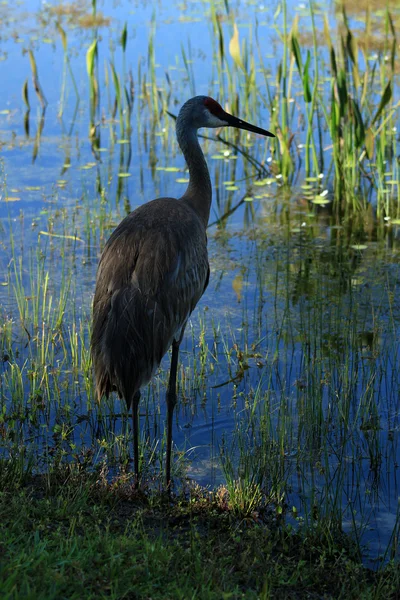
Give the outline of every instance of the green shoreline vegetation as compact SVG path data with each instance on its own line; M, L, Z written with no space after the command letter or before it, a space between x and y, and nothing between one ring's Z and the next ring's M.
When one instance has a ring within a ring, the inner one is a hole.
M297 8L292 19L287 1L278 2L273 18L264 6L251 25L243 7L231 8L229 0L187 4L179 9L194 22L206 16L212 62L208 93L226 103L229 111L275 132L278 137L268 145L234 132L207 133L202 140L215 190L209 237L211 272L210 291L188 325L179 371L180 431L190 430L197 415L208 410L211 434L207 457L196 461L196 447L185 441L174 449L175 492L170 498L161 491L164 454L163 413L168 358L143 394L140 449L143 478L141 491L135 493L129 472L131 448L130 416L115 397L98 406L94 398L89 345L94 275L99 253L112 229L140 201L187 184L187 172L178 157L173 118L180 103L198 90L195 47L183 39L175 66L160 67L157 10L148 22L146 60L131 53L132 27L101 14L95 0L88 6L75 4L45 5L35 16L35 27L25 40L13 28L17 8L1 3L0 14L4 38L23 43L30 77L20 81L25 114L0 106L0 115L12 123L0 124L0 200L10 213L0 220L0 354L4 362L0 380L0 597L6 599L266 598L399 599L400 508L392 492L399 461L399 399L400 253L398 49L399 11L395 3L337 1L330 12L312 1ZM61 47L61 88L56 112L63 134L53 140L47 132L49 87L38 48L41 43ZM387 489L390 533L382 546L369 552L368 533L376 507L386 503L382 491ZM64 158L49 183L34 167L45 149L55 150ZM7 152L25 152L29 166L17 167L21 185L8 185ZM229 412L229 430L215 442L214 416ZM23 195L37 208L15 212ZM76 33L85 34L84 52L74 45ZM264 35L268 25L273 47L266 47ZM102 33L111 32L108 52ZM197 483L206 471L209 486ZM242 213L243 224L232 220Z
M195 486L172 499L157 493L148 494L135 492L129 477L122 476L110 483L100 471L96 474L71 467L11 484L9 479L0 496L1 531L0 552L1 597L8 600L22 598L43 599L134 599L197 598L218 600L222 598L287 599L313 598L336 599L398 599L400 575L397 563L392 562L379 572L362 567L356 548L342 532L326 528L323 523L314 528L296 531L285 523L285 516L267 507L246 515L231 510L228 491L222 487L212 492Z

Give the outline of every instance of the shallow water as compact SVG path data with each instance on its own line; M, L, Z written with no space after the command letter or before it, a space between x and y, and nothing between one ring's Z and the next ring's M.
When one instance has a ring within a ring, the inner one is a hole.
M321 506L321 513L340 508L344 529L357 532L367 558L378 558L390 543L398 512L399 416L399 226L378 221L372 196L361 213L351 216L309 203L302 184L329 200L332 196L330 173L306 181L302 162L289 192L271 170L273 152L264 139L224 132L222 136L248 152L251 158L217 141L203 141L215 191L209 230L211 277L208 289L192 317L181 349L180 400L174 432L178 463L184 461L188 476L205 485L215 486L226 481L220 458L227 452L243 477L245 457L276 456L276 464L267 466L275 476L285 471L285 500L304 514ZM77 25L79 15L57 17L46 3L22 2L17 7L1 4L0 71L5 84L0 89L1 200L0 205L0 312L3 322L0 341L5 360L1 382L2 433L7 451L24 446L47 461L61 452L61 459L90 452L116 463L130 451L125 436L130 421L116 398L96 412L87 356L91 303L100 248L123 215L154 196L180 196L185 188L185 166L174 137L174 121L161 111L164 104L174 115L192 92L227 99L219 89L209 5L204 3L99 4L97 9L107 20L97 28ZM259 4L240 3L233 8L241 39L253 37L257 20L265 61L275 74L281 15ZM168 356L144 395L141 422L147 457L158 456L161 443ZM109 62L113 60L122 82L132 69L133 85L132 135L120 135ZM96 118L96 143L88 136L90 119L86 50L97 34L100 105ZM66 73L63 117L58 117L63 79L63 48L55 24L58 17L67 35L70 63L80 94L78 105L70 73ZM34 51L41 86L49 104L43 115L32 85L27 49ZM243 117L268 129L270 117L264 107L247 108ZM217 5L227 46L233 28L223 3ZM267 487L271 484L264 461L253 459L264 471L254 477ZM20 92L28 78L30 109L28 116ZM125 20L128 33L125 59L119 41ZM152 62L148 39L153 39L155 87L152 83ZM303 5L291 3L292 13L307 14ZM336 15L326 6L333 29ZM264 162L262 168L250 165L250 159ZM329 165L330 148L326 149L325 165ZM299 156L304 151L299 131Z

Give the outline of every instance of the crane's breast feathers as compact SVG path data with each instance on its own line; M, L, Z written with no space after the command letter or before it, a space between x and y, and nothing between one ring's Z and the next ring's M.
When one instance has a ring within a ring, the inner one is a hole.
M161 345L170 344L173 338L177 338L194 308L203 294L208 282L209 269L205 233L201 231L185 237L179 229L162 231L155 229L145 231L135 228L127 232L121 231L119 236L110 239L103 253L98 271L94 307L102 305L106 314L102 314L106 320L111 317L125 322L126 329L125 334L131 335L145 330L153 332L158 341L165 340Z

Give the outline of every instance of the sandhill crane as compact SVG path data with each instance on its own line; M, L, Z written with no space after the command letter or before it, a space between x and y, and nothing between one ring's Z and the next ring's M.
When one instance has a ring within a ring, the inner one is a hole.
M231 126L266 136L275 137L272 133L250 124L225 112L218 102L207 96L196 96L187 101L181 108L176 123L177 140L186 160L190 177L187 190L181 198L159 198L142 205L126 216L113 232L106 244L99 262L93 306L93 325L91 348L98 400L116 390L132 410L134 465L136 485L139 481L139 456L138 452L139 422L138 408L141 388L148 383L171 345L172 353L169 381L166 395L167 411L166 484L170 489L173 412L177 401L176 382L179 347L190 315L207 287L209 276L206 229L209 217L212 195L210 176L204 156L198 141L197 132L201 127L216 128Z

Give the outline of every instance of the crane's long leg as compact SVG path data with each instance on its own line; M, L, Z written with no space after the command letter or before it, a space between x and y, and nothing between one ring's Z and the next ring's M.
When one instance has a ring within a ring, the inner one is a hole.
M132 418L133 440L134 469L135 479L135 488L137 488L139 484L139 449L138 445L139 433L139 414L138 410L140 398L140 391L137 391L132 400Z
M170 372L166 401L167 399L167 441L166 464L166 485L168 489L170 489L171 479L171 460L172 438L173 413L177 401L176 384L179 349L180 342L174 340L172 344L172 352Z

